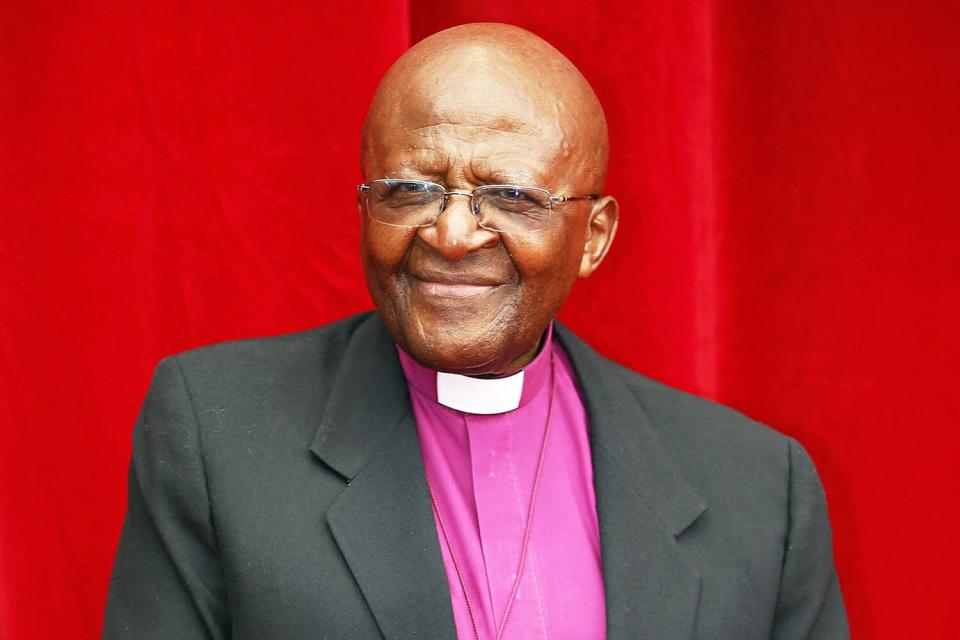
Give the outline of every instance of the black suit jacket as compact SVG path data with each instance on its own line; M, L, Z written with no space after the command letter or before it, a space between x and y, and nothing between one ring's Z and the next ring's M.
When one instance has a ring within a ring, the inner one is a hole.
M406 383L391 339L377 314L364 314L312 331L270 338L224 343L170 357L159 364L135 429L127 512L110 587L103 638L158 639L455 638L452 611ZM602 358L564 327L555 332L573 364L589 419L607 609L607 637L658 640L832 639L849 637L832 557L830 531L822 488L811 461L799 444L720 405L665 387Z

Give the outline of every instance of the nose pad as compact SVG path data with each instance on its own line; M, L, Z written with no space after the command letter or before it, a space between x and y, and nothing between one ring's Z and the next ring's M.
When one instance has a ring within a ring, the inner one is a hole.
M476 210L474 207L474 200L472 196L469 192L454 191L445 193L441 204L440 211L441 215L450 205L451 198L459 197L466 200L469 212L476 218Z

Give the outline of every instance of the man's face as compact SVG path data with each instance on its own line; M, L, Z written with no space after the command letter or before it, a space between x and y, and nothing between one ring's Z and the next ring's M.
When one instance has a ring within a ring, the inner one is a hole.
M536 352L540 336L567 295L581 268L592 205L589 200L556 204L548 223L524 233L499 233L479 227L466 197L452 195L435 225L418 228L400 228L379 223L362 212L362 251L368 288L390 332L401 347L422 363L438 370L477 375L507 372L524 365ZM516 184L542 187L556 194L580 194L567 138L561 128L553 125L541 105L515 92L505 91L492 98L489 84L479 79L474 87L460 78L456 88L435 85L409 99L373 127L363 165L365 179L404 178L434 181L451 190L469 191L483 184Z

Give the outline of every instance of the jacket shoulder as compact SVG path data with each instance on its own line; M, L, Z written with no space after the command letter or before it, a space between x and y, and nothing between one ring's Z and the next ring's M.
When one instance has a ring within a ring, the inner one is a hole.
M741 450L768 449L782 450L789 438L773 428L755 420L731 406L674 387L629 370L624 370L628 385L638 398L662 437L687 442L696 441L712 448L726 442L726 448Z
M313 367L319 366L323 369L336 368L339 363L339 359L358 326L370 317L371 312L363 312L322 326L306 330L270 336L223 341L179 352L171 357L176 358L185 371L210 376L227 375L231 372L243 372L247 375L261 375L269 372L275 366L288 368L306 360Z
M358 327L371 316L371 312L365 312L314 329L272 336L224 341L184 351L169 357L165 360L176 360L194 400L200 405L228 399L284 398L290 399L307 394L314 396L325 393L327 385L323 382L333 380L341 366L347 346Z
M719 490L739 488L745 490L758 486L777 487L784 491L790 473L792 450L797 450L804 455L801 445L792 438L760 422L729 406L668 385L634 371L598 355L604 362L603 367L612 378L617 378L637 401L657 436L688 481L704 495L714 494Z
M665 384L622 365L598 353L568 328L558 323L558 335L566 351L573 360L579 376L589 378L579 380L582 386L596 388L600 386L626 395L624 401L630 404L631 397L636 399L651 425L671 449L706 449L722 443L724 448L741 449L770 449L781 450L787 445L787 437L726 405Z

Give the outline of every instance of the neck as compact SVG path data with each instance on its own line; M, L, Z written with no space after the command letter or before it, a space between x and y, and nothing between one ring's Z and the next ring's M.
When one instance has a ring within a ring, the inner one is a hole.
M489 378L496 378L508 376L514 374L525 367L537 357L547 337L551 332L549 326L541 334L539 339L534 343L532 347L522 354L509 362L502 371L494 373L489 373L471 376L484 379Z
M513 360L511 367L504 369L510 373L496 375L470 376L440 372L417 363L411 356L398 347L401 363L408 382L426 397L450 408L469 413L489 414L510 411L527 402L535 395L549 377L552 325L547 328L535 346L522 356Z

